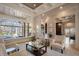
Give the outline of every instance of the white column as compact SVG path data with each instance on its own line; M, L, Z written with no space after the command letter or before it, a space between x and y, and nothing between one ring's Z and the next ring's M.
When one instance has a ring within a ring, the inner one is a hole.
M36 19L34 17L32 20L32 34L34 34L35 36L36 30Z

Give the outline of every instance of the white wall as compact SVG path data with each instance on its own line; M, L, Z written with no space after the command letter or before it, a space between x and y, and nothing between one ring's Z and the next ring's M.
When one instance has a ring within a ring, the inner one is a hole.
M76 40L75 43L76 41L75 46L78 50L79 48L79 11L77 14L76 12L75 23L75 28L76 26L75 32L76 36Z

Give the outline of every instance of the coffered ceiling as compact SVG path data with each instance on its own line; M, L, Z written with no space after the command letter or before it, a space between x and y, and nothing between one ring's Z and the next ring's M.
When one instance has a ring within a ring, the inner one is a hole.
M43 4L41 3L22 3L26 6L27 6L32 9L35 9L41 5Z
M56 8L64 4L62 3L0 3L0 12L3 13L13 15L18 17L29 18L42 14L51 10L52 9Z
M56 8L64 4L62 3L22 3L22 5L24 5L26 7L30 8L30 10L32 10L35 15L36 16L44 13L51 10L52 9Z

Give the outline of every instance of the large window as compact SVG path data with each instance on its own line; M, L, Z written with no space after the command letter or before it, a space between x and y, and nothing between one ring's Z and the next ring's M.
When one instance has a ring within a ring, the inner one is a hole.
M24 35L24 23L19 21L15 21L7 20L0 20L0 37L7 37L5 38L14 37L23 37Z
M32 27L30 23L27 23L27 31L26 29L27 33L27 36L31 36L32 34Z

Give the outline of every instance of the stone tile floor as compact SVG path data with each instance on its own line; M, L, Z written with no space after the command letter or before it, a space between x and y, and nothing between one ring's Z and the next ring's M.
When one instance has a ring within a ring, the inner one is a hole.
M79 51L75 49L70 47L66 48L63 54L54 50L51 50L48 46L47 51L43 56L79 56ZM34 55L27 51L26 52L26 47L24 46L26 46L24 42L23 44L21 44L19 45L20 51L18 52L11 53L10 56L34 56Z
M49 46L47 50L47 52L42 56L79 56L79 51L76 51L76 50L69 48L71 49L66 49L63 54L53 50L50 50ZM24 50L10 54L10 56L35 56L29 52L25 50Z

